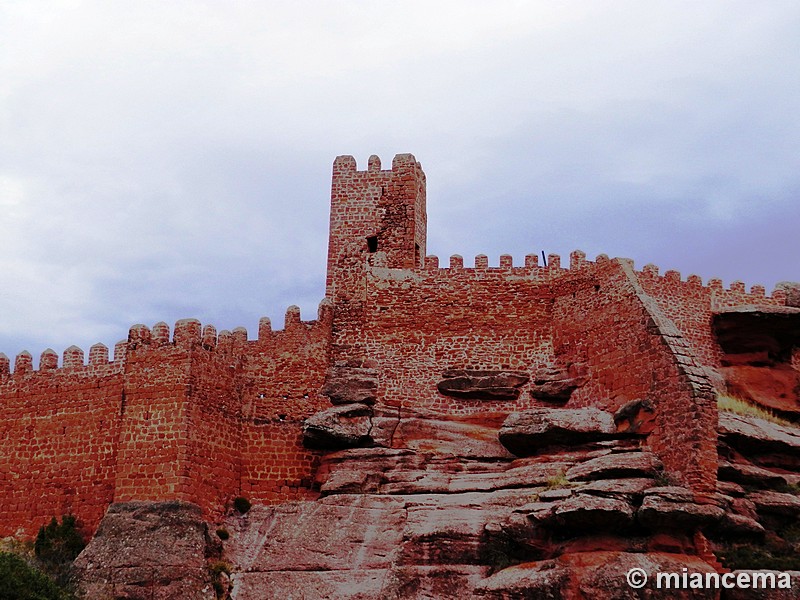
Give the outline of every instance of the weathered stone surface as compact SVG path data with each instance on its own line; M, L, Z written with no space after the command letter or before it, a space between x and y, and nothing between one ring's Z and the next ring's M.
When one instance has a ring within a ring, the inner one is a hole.
M681 573L684 568L693 573L710 573L714 571L711 565L694 556L671 554L655 552L635 553L612 551L597 551L565 554L556 559L522 564L504 569L480 582L475 591L476 597L497 600L517 599L544 600L556 600L578 598L616 599L656 598L712 600L716 598L717 590L687 589L670 589L667 596L660 590L655 589L655 582L652 577L641 591L632 589L627 583L626 574L636 567L649 575L658 572L670 572Z
M364 404L343 404L320 412L306 419L303 425L304 444L309 448L320 449L340 449L372 444L373 440L370 435L372 428L372 409Z
M567 529L583 531L592 530L618 531L623 530L632 523L634 512L632 506L623 500L579 493L559 502L553 513L556 523Z
M756 486L764 488L770 488L778 486L786 485L787 479L781 474L762 468L753 465L740 463L732 463L721 460L718 467L718 475L720 479L744 485Z
M494 459L510 459L514 457L499 443L497 432L502 422L502 415L479 415L472 417L462 417L454 416L447 418L440 414L404 410L399 413L399 421L392 437L392 446L412 449L420 452L471 458Z
M793 494L783 493L772 491L760 491L748 495L747 498L755 505L756 509L759 513L766 513L786 516L791 517L800 516L800 498Z
M533 397L543 401L564 404L569 400L573 392L586 382L585 369L573 364L566 366L551 366L538 369L534 374L530 392Z
M593 481L581 485L575 489L582 493L615 498L622 498L628 501L636 504L640 503L646 489L654 488L654 480L647 478L626 478L624 479L608 479Z
M128 502L111 505L95 536L74 562L80 587L89 598L117 598L131 600L150 600L154 598L185 598L189 600L211 600L215 597L206 563L208 544L207 528L199 508L193 504L177 502Z
M721 439L726 443L755 458L762 464L800 471L800 429L792 427L786 427L758 418L741 416L727 411L720 411L718 428Z
M692 492L684 488L671 486L654 488L645 491L645 495L642 503L637 512L637 519L640 524L652 530L672 530L689 531L715 523L721 520L725 512L722 508L713 504L700 504L694 501Z
M653 453L644 451L642 452L631 452L615 454L611 454L577 464L566 472L566 477L570 480L596 480L622 477L649 478L653 477L664 468L660 461Z
M328 371L326 381L322 390L322 394L328 396L333 405L358 403L375 404L378 385L378 377L376 369L344 364L335 366Z
M387 567L399 549L405 524L406 514L404 503L390 497L356 496L335 496L323 502L301 502L284 504L272 507L255 506L244 516L230 518L225 525L231 533L231 541L226 546L226 555L236 567L236 571L259 572L284 571L320 571L350 569L378 569Z
M325 599L338 600L373 600L393 597L386 595L389 584L389 569L349 569L340 571L318 570L301 570L240 572L233 575L233 599L238 600L261 600L270 599L293 600L321 600Z
M485 370L473 370L451 369L443 373L444 379L436 385L441 394L458 398L488 400L514 400L520 396L520 387L529 381L528 373L500 370L495 371Z
M511 452L519 456L527 456L537 453L543 448L554 445L575 445L589 442L609 439L617 433L612 414L593 408L578 409L536 408L510 414L503 424L499 434L500 441Z
M716 531L723 536L748 537L760 537L764 535L765 531L764 527L754 519L744 515L729 512L725 512L722 518L716 526Z

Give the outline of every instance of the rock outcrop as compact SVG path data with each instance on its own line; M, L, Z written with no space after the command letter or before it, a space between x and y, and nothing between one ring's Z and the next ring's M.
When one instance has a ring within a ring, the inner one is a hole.
M112 504L95 536L76 560L75 567L81 590L87 599L150 600L154 598L196 600L216 600L216 595L207 561L211 542L200 509L192 504L177 502L130 502Z
M437 384L438 391L447 396L466 399L493 400L514 400L518 398L521 392L520 388L530 380L527 373L503 370L485 370L449 369L441 375L445 378Z

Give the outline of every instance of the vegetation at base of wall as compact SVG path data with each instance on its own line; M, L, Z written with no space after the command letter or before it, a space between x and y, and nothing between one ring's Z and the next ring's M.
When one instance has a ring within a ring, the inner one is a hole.
M721 394L717 396L717 404L719 409L737 414L742 416L755 417L783 426L790 427L797 427L797 425L779 417L767 409L757 406L739 398Z
M85 547L85 543L77 528L76 518L71 515L65 515L59 523L54 516L49 524L40 528L34 543L34 553L43 570L47 573L62 587L68 587L71 577L72 564L75 559Z
M233 506L235 510L241 514L245 514L249 511L251 507L251 502L246 498L241 496L234 498L233 502Z
M59 586L49 577L44 573L33 567L21 557L7 552L0 552L0 600L74 600L74 596Z

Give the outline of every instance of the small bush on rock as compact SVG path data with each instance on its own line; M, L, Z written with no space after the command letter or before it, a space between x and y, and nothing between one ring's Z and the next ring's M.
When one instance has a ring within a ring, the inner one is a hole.
M246 514L250 509L252 505L250 501L247 498L239 496L241 497L236 497L233 501L233 506L235 510L241 514Z

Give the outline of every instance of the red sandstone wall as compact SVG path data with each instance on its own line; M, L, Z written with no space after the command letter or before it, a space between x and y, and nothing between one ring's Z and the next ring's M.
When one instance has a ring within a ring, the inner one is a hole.
M428 257L425 269L403 270L371 268L366 283L365 324L361 335L365 357L376 363L379 374L379 400L385 403L432 409L451 414L470 414L475 412L517 410L537 403L526 392L515 402L464 400L441 395L436 388L444 370L453 368L533 370L548 363L553 356L551 340L552 304L548 283L553 273L561 270L541 269L533 266L512 268L506 258L502 268L488 268L484 257L478 257L478 267L464 269L459 256L454 259L450 268L439 270L435 257Z
M22 355L13 375L0 371L0 537L12 535L32 536L55 515L75 514L86 532L94 531L113 497L117 444L120 426L120 404L123 382L121 361L108 362L106 348L100 345L92 348L91 363L83 366L83 352L73 347L64 354L67 367L55 368L56 354L45 355L38 371L31 370L30 355Z
M292 306L287 313L284 331L272 331L267 320L262 320L258 341L248 343L244 350L241 380L243 411L242 434L242 494L255 501L270 503L317 497L311 487L318 454L302 446L302 421L318 411L331 407L328 399L320 394L329 363L332 311L328 302L322 302L318 321L302 322L298 308Z

